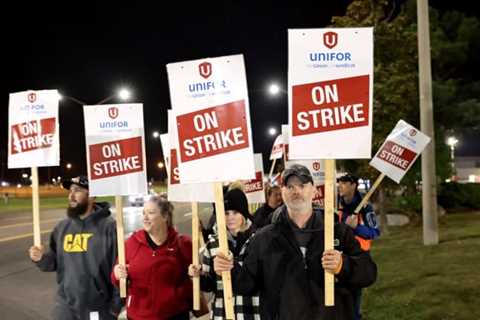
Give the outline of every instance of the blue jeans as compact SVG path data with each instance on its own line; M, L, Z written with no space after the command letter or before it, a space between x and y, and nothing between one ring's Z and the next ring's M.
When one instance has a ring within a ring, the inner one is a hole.
M360 311L361 305L361 299L362 289L360 288L356 289L353 289L352 292L354 307L354 320L359 320L362 318L361 315Z

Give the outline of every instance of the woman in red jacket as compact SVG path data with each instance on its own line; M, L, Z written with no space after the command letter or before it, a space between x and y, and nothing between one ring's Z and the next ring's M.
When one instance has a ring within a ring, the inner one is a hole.
M192 285L188 273L188 267L191 262L191 254L192 250L190 238L178 234L172 225L173 205L163 196L153 197L145 203L143 211L143 229L134 232L126 242L126 266L116 264L111 276L113 281L117 286L119 278L127 278L128 285L126 302L128 319L135 320L188 320L192 299Z

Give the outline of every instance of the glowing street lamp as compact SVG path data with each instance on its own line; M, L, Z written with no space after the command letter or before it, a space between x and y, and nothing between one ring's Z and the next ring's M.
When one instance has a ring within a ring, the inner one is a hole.
M450 147L450 152L452 171L452 180L455 175L455 158L454 160L455 155L454 154L455 150L455 146L458 144L459 140L453 136L449 136L447 140L447 145L451 146Z
M72 167L72 164L71 163L67 163L66 166L66 167L69 171Z
M275 83L271 83L273 84L270 84L268 90L270 94L270 95L275 96L279 94L281 90L279 85Z
M158 162L157 165L158 168L160 169L164 168L164 166L163 162Z
M277 129L273 127L270 127L268 130L268 134L271 136L275 136L277 133Z
M159 138L160 137L160 133L158 131L154 131L152 134L153 138Z

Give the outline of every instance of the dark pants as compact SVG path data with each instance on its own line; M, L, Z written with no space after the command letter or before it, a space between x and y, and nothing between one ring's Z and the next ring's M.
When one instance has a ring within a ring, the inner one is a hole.
M98 311L98 320L116 320L117 317L106 310L86 310L78 311L73 309L69 306L65 304L61 303L57 301L54 308L52 312L52 320L90 320L90 312Z
M353 301L354 305L354 320L358 320L362 319L360 310L361 306L361 298L362 290L363 289L360 288L352 290Z

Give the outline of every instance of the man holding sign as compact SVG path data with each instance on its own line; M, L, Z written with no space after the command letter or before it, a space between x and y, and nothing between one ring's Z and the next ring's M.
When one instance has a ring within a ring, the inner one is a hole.
M310 171L305 166L296 164L286 169L282 174L282 194L286 205L279 209L280 213L278 220L258 232L247 249L246 257L242 266L219 253L216 258L214 266L216 271L232 270L234 292L246 295L260 292L260 310L262 319L311 319L353 319L353 304L350 293L351 289L372 285L376 278L376 266L368 254L362 251L355 239L351 229L342 224L336 224L334 232L335 240L335 250L324 250L323 210L311 207L315 189ZM324 307L324 271L336 275L335 307Z
M121 307L120 299L117 291L110 282L109 279L117 254L115 221L110 217L111 213L107 203L95 203L95 198L89 197L89 181L84 175L73 179L63 181L63 187L69 190L69 205L67 209L67 218L58 223L51 234L49 252L44 252L43 246L32 246L29 251L30 257L40 270L46 272L57 272L58 287L56 301L52 316L53 320L67 320L116 319Z

